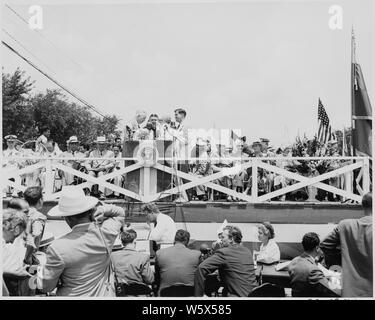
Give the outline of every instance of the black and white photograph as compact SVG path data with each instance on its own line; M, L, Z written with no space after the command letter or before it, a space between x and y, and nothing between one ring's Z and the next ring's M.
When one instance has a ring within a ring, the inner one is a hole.
M373 300L372 107L375 100L375 2L370 0L287 0L265 1L239 0L136 0L82 1L55 0L35 1L2 1L1 8L2 124L1 189L2 195L1 300L72 300L137 300L145 306L137 310L139 318L160 315L170 318L208 314L224 318L233 312L232 300ZM177 300L190 301L184 310L176 306Z

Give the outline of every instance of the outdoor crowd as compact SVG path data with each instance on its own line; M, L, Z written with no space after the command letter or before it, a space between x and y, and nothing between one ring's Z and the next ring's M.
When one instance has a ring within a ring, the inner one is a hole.
M251 157L266 158L277 158L267 161L267 163L304 176L312 177L337 169L345 163L335 159L312 161L282 159L286 157L330 156L338 158L338 142L333 140L324 145L320 145L317 141L304 139L292 145L276 148L271 146L268 138L262 138L250 144L246 142L246 136L235 137L231 146L218 143L213 144L208 137L197 137L194 149L186 152L189 141L189 127L184 123L187 115L185 109L175 109L175 122L169 117L160 117L156 114L147 115L145 111L137 111L134 120L127 124L124 131L124 139L111 137L100 136L90 144L80 142L76 136L72 136L67 140L66 151L62 151L58 145L50 139L50 130L46 127L41 129L41 134L36 140L34 144L20 144L15 135L7 135L5 138L7 146L3 153L4 158L3 167L10 170L21 169L38 162L38 160L25 157L51 157L88 158L81 160L68 159L56 161L94 177L99 177L105 174L124 168L126 162L122 159L123 140L128 141L155 140L171 141L173 146L173 156L180 158L186 156L193 160L179 161L174 169L201 177L224 171L239 164L246 164L246 159ZM237 192L250 196L252 185L252 168L248 167L235 174L224 176L213 182ZM292 179L258 168L257 176L258 196L283 188L296 182ZM323 190L309 189L307 187L273 198L275 200L304 201L308 199L335 201L342 200L340 196ZM180 194L179 201L201 200L205 201L212 200L240 201L235 196L224 194L201 185ZM39 168L34 171L25 173L18 177L12 178L15 183L25 186L41 186L44 190L46 183L46 168ZM63 170L53 169L53 191L59 191L63 186L81 183L85 179ZM85 192L103 200L110 197L123 197L123 194L93 183L89 183ZM108 181L117 186L129 189L133 182L128 180L126 174L122 174ZM322 181L324 183L343 189L346 178L342 175ZM23 195L15 188L9 187L3 190L3 196L16 196ZM175 178L172 182L175 186L181 184L183 180ZM100 158L115 158L112 160L100 160Z
M243 234L237 226L223 224L218 231L218 239L210 245L202 244L199 251L189 248L190 234L184 229L177 230L175 223L171 217L160 212L156 204L149 203L142 206L142 212L150 229L149 238L152 242L155 255L137 251L137 233L130 225L125 223L125 212L121 207L102 204L97 198L85 195L81 188L74 186L65 186L58 204L47 213L52 217L62 217L72 231L56 239L45 231L46 215L40 212L43 205L43 195L40 187L30 187L24 191L24 199L12 199L3 214L3 295L74 296L97 296L104 297L127 296L210 296L214 294L228 297L283 296L284 289L270 283L260 284L258 269L261 264L279 263L281 254L277 243L273 226L266 221L258 225L258 238L261 246L258 251L247 248L242 242ZM308 232L302 238L303 253L292 260L287 267L290 279L291 295L295 297L332 297L337 285L337 278L328 276L321 266L331 267L333 263L341 266L341 297L371 297L373 293L372 238L372 194L363 195L362 205L365 215L359 219L342 220L327 237L321 241L316 233ZM113 246L119 237L122 244L119 249Z

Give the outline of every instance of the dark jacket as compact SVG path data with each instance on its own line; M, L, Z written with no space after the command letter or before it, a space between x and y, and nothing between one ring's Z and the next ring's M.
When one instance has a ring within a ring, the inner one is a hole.
M305 253L293 259L288 266L288 270L291 280L292 296L297 297L322 297L326 296L324 289L328 287L328 281L325 277L323 273L319 268L317 264L313 258Z
M224 285L230 296L231 295L242 297L247 297L253 288L257 286L254 264L251 251L247 248L240 244L235 244L218 250L211 256L201 263L198 268L195 278L195 296L202 296L204 293L205 280L208 274L212 273L218 269L220 274L221 279Z
M159 290L175 285L179 285L194 286L194 276L198 265L200 261L200 257L201 253L198 251L189 249L180 243L176 243L174 246L158 250L156 253L155 268L155 281Z
M111 256L116 274L119 282L128 284L137 283L152 284L154 280L154 274L150 266L150 257L142 252L139 252L134 249L125 248L118 251L113 252Z
M323 252L327 255L331 255L339 249L341 251L342 273L342 297L373 297L373 261L372 228L372 216L366 216L359 219L348 219L341 221L338 225L322 242L320 246Z

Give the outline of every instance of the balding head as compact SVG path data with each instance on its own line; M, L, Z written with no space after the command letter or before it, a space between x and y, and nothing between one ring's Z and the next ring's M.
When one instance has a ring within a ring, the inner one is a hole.
M371 215L372 213L372 194L373 193L369 192L365 194L362 199L362 206L365 212L365 215Z

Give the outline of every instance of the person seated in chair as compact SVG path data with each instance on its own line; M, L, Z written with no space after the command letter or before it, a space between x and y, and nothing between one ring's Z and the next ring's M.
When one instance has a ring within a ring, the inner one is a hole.
M195 273L200 262L200 258L201 254L200 251L188 249L187 246L190 239L190 232L181 229L176 232L173 246L163 249L156 251L155 271L155 285L161 295L163 295L163 289L174 286L186 286L192 288L191 295L193 296L194 279Z
M288 266L288 271L291 279L292 295L294 297L322 297L327 296L325 288L329 288L329 283L322 271L318 266L316 260L322 253L320 246L320 240L317 234L313 232L309 232L303 236L302 245L304 250L303 254L293 259Z
M150 266L150 256L136 250L136 243L137 233L132 229L121 231L121 241L124 249L113 252L111 255L115 271L119 282L127 285L136 284L140 284L151 285L154 281L154 273Z
M114 158L116 158L114 169L115 170L120 170L124 168L125 167L125 163L124 160L119 159L122 157L121 150L120 146L116 145L114 145L113 148ZM110 182L119 187L122 187L125 179L124 176L126 175L119 175L110 180L112 181ZM120 193L115 191L115 192L111 193L116 197L120 197Z
M61 156L63 157L70 158L85 158L85 154L84 153L79 151L80 146L79 143L80 143L77 137L75 136L71 136L67 142L67 151L63 152ZM76 182L75 176L71 173L70 173L60 170L59 173L62 176L63 180L63 185L72 185ZM70 159L65 161L64 160L64 164L69 167L76 170L80 170L83 161L75 160Z
M273 226L268 222L263 222L258 228L258 238L261 243L259 252L253 251L257 256L257 262L268 264L271 264L280 261L280 252L279 248L277 244L274 240L275 234Z
M105 160L99 160L89 160L84 164L87 170L89 175L95 177L99 177L111 171L115 165L113 161L107 159ZM114 156L112 151L108 150L106 138L103 136L97 138L95 142L97 148L90 152L89 158L113 158ZM112 193L107 189L102 186L98 186L98 184L92 184L92 189L91 191L94 196L99 196L101 200L105 200L105 195Z

